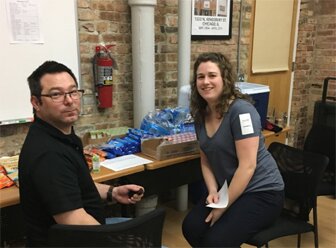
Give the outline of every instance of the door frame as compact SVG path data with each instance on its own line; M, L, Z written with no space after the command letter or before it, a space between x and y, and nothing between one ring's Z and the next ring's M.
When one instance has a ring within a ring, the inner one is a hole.
M258 0L254 0L252 3L252 17L250 25L251 34L250 41L249 56L248 60L247 81L251 82L264 84L270 86L270 96L268 109L271 114L274 108L276 114L287 112L287 125L289 125L291 109L292 97L292 92L294 81L294 69L296 54L297 41L299 20L300 8L301 0L293 0L293 9L289 51L288 66L289 70L284 72L253 73L252 72L253 39L255 18L256 2ZM275 85L269 80L273 77L282 77L282 87ZM287 101L283 101L284 97Z

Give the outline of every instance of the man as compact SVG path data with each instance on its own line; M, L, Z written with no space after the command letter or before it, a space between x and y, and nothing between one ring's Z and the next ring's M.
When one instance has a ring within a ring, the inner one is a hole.
M92 225L105 224L102 200L115 200L124 204L134 204L142 198L142 193L136 194L131 197L127 196L130 191L144 190L140 185L125 185L117 187L96 183L92 179L83 152L83 147L81 142L74 132L73 125L79 117L81 98L83 91L78 89L78 83L72 71L64 65L53 61L47 61L40 66L28 77L28 81L31 93L31 101L35 119L30 128L20 154L19 165L20 199L27 227L27 246L46 246L48 228L55 223L63 224Z

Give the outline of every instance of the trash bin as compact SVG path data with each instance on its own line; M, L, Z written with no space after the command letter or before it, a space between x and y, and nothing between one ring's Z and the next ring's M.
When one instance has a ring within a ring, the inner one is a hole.
M156 209L158 200L158 196L156 195L152 195L147 197L146 197L141 200L141 201L136 204L135 213L135 214L137 217L143 215Z

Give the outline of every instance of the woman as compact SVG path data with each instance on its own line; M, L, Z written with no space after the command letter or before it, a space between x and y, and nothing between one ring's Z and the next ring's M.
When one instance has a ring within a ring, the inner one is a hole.
M194 65L193 81L191 83L191 100L190 109L195 121L196 130L200 145L201 167L208 194L190 212L184 220L182 227L184 236L192 247L238 247L259 231L272 223L280 213L283 205L284 197L284 185L275 161L265 147L262 132L260 117L254 106L248 100L248 96L243 95L235 86L235 81L231 64L225 56L219 53L206 53L199 56ZM205 205L218 202L219 198L218 191L226 180L228 184L228 204L226 208L210 208Z

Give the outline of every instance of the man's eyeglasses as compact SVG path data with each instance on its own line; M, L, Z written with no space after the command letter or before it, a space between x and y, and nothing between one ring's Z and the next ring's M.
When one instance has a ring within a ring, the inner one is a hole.
M67 95L71 97L71 99L76 100L80 99L82 96L84 92L84 90L76 90L78 89L67 92L56 92L48 94L40 94L40 96L49 97L51 98L53 102L63 102L65 99Z

